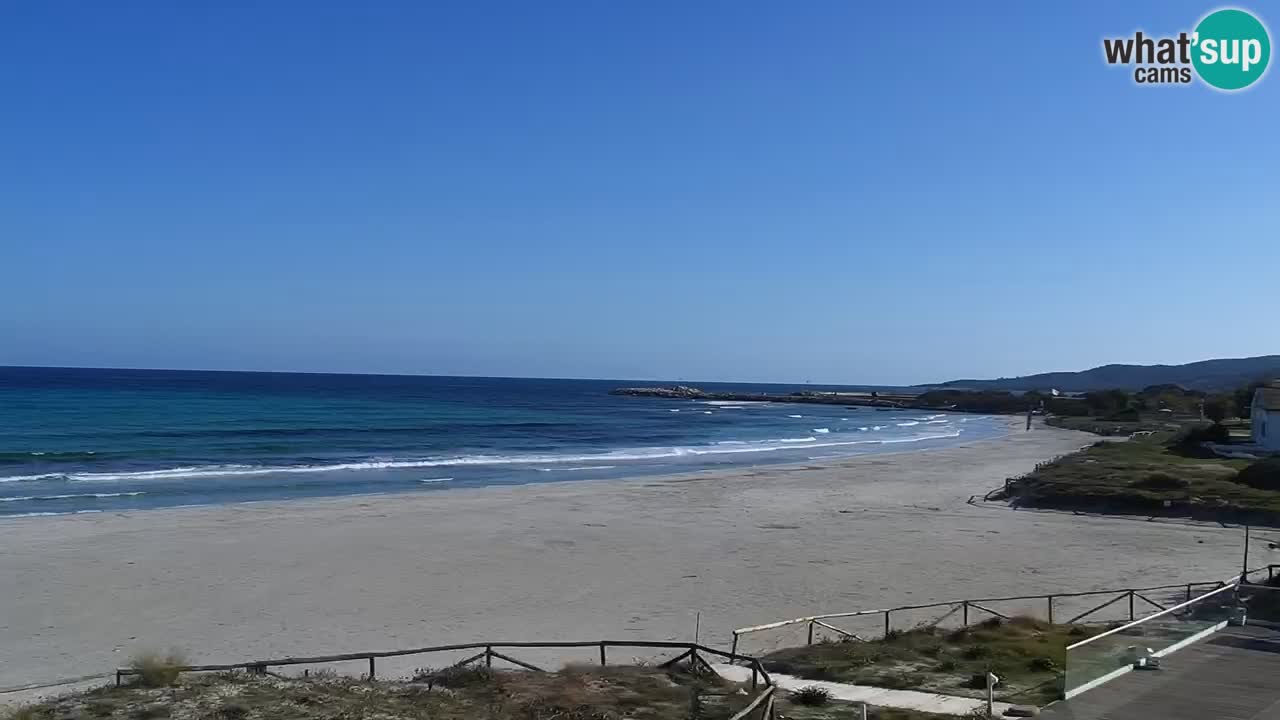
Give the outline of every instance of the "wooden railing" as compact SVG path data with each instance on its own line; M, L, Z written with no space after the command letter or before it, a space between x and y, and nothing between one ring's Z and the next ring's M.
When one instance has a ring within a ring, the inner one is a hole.
M407 649L282 658L219 664L183 665L172 668L179 672L211 672L242 671L264 674L271 668L359 661L368 661L367 679L374 680L376 676L378 659L435 653L474 650L482 651L450 665L445 669L456 668L483 661L490 668L495 658L532 672L547 672L542 668L498 651L523 648L534 649L598 648L600 666L608 665L608 648L640 648L684 651L658 665L663 668L674 666L684 660L694 672L714 672L706 658L710 656L746 665L752 669L751 684L752 693L764 687L745 708L737 713L731 720L744 720L757 711L759 720L774 720L776 714L774 702L775 685L759 659L726 652L697 643L658 641L599 640L595 641L527 642L488 642L422 647ZM115 684L120 687L126 677L141 674L138 669L121 667L115 670Z
M1224 580L1171 584L1132 588L1078 592L1065 592L957 600L807 616L742 628L734 629L730 654L736 656L741 636L790 626L807 625L807 644L813 644L817 628L834 633L842 638L866 642L866 637L828 622L835 619L883 615L883 636L893 631L892 617L894 613L933 609L947 609L944 614L933 620L913 627L936 626L960 612L962 626L968 627L974 612L1005 619L1010 616L988 606L993 603L1034 601L1044 603L1046 620L1051 623L1073 624L1082 622L1103 610L1123 601L1128 600L1128 623L1150 614L1141 612L1137 600L1153 608L1152 613L1164 613L1167 607L1145 595L1159 591L1185 590L1185 601L1192 600L1197 588L1215 589L1238 582L1239 578L1235 576ZM1060 622L1055 616L1055 603L1061 599L1108 595L1113 596L1100 604ZM1271 564L1247 571L1245 577L1265 572L1269 581L1273 579L1280 565Z

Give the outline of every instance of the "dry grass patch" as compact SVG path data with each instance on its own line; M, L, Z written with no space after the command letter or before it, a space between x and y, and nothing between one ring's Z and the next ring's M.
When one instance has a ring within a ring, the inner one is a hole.
M1015 618L1009 621L993 618L965 629L951 630L924 628L894 634L891 638L870 642L823 643L777 651L764 658L766 670L816 680L843 682L897 689L911 689L974 697L984 697L986 672L993 672L1002 679L998 694L1015 702L1042 704L1057 698L1059 690L1059 674L1065 663L1065 646L1101 630L1053 624L1031 618Z
M647 667L570 668L554 673L486 670L447 673L446 683L413 680L372 682L337 676L285 678L244 673L194 674L170 682L164 673L154 682L141 682L119 688L105 687L18 710L12 720L292 720L623 720L687 720L692 715L708 720L725 720L752 699L745 691L718 679Z

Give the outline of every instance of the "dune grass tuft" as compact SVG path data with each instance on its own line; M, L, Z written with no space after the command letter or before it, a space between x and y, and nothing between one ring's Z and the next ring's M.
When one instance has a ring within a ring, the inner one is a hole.
M151 651L143 652L136 655L130 660L130 668L136 672L135 682L146 687L165 687L173 685L178 679L181 672L179 668L187 664L185 656L180 651L172 650L167 653L162 653Z

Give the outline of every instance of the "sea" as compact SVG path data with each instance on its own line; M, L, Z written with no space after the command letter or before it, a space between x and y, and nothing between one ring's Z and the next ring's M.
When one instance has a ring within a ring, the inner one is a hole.
M921 450L999 436L1008 430L1004 420L988 416L778 402L742 403L617 396L608 392L620 386L670 385L674 382L151 370L0 367L0 519L370 494L445 491L450 489L566 481L609 480L701 470L829 460L868 454ZM704 389L783 393L807 390L857 390L865 387L688 382Z

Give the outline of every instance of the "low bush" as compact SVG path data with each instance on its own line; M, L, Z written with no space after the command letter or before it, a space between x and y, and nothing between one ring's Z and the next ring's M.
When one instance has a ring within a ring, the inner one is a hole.
M1256 461L1240 471L1235 478L1236 482L1243 484L1256 489L1274 491L1280 491L1280 457L1272 457Z
M1179 490L1188 488L1191 484L1187 481L1164 472L1152 472L1145 477L1134 482L1132 486L1139 489L1160 490Z
M185 658L180 652L172 651L165 654L155 652L144 652L134 656L130 662L130 668L135 671L136 683L148 687L165 687L175 684L180 674L180 667L186 664Z
M1208 425L1198 425L1185 428L1177 433L1173 439L1172 445L1182 448L1193 448L1205 442L1226 443L1230 441L1230 434L1228 428L1218 422Z
M455 665L439 670L428 668L418 669L411 679L416 682L425 682L431 685L453 689L480 686L493 683L496 679L496 674L491 668L481 665L467 665L459 666Z
M990 657L992 653L991 647L984 645L971 645L963 650L962 655L965 659L974 660Z
M1034 672L1054 672L1057 668L1057 664L1052 658L1046 657L1035 657L1028 664L1028 669Z
M797 704L807 706L822 706L828 704L832 699L832 694L826 689L816 686L806 686L793 691L790 696L791 701Z

